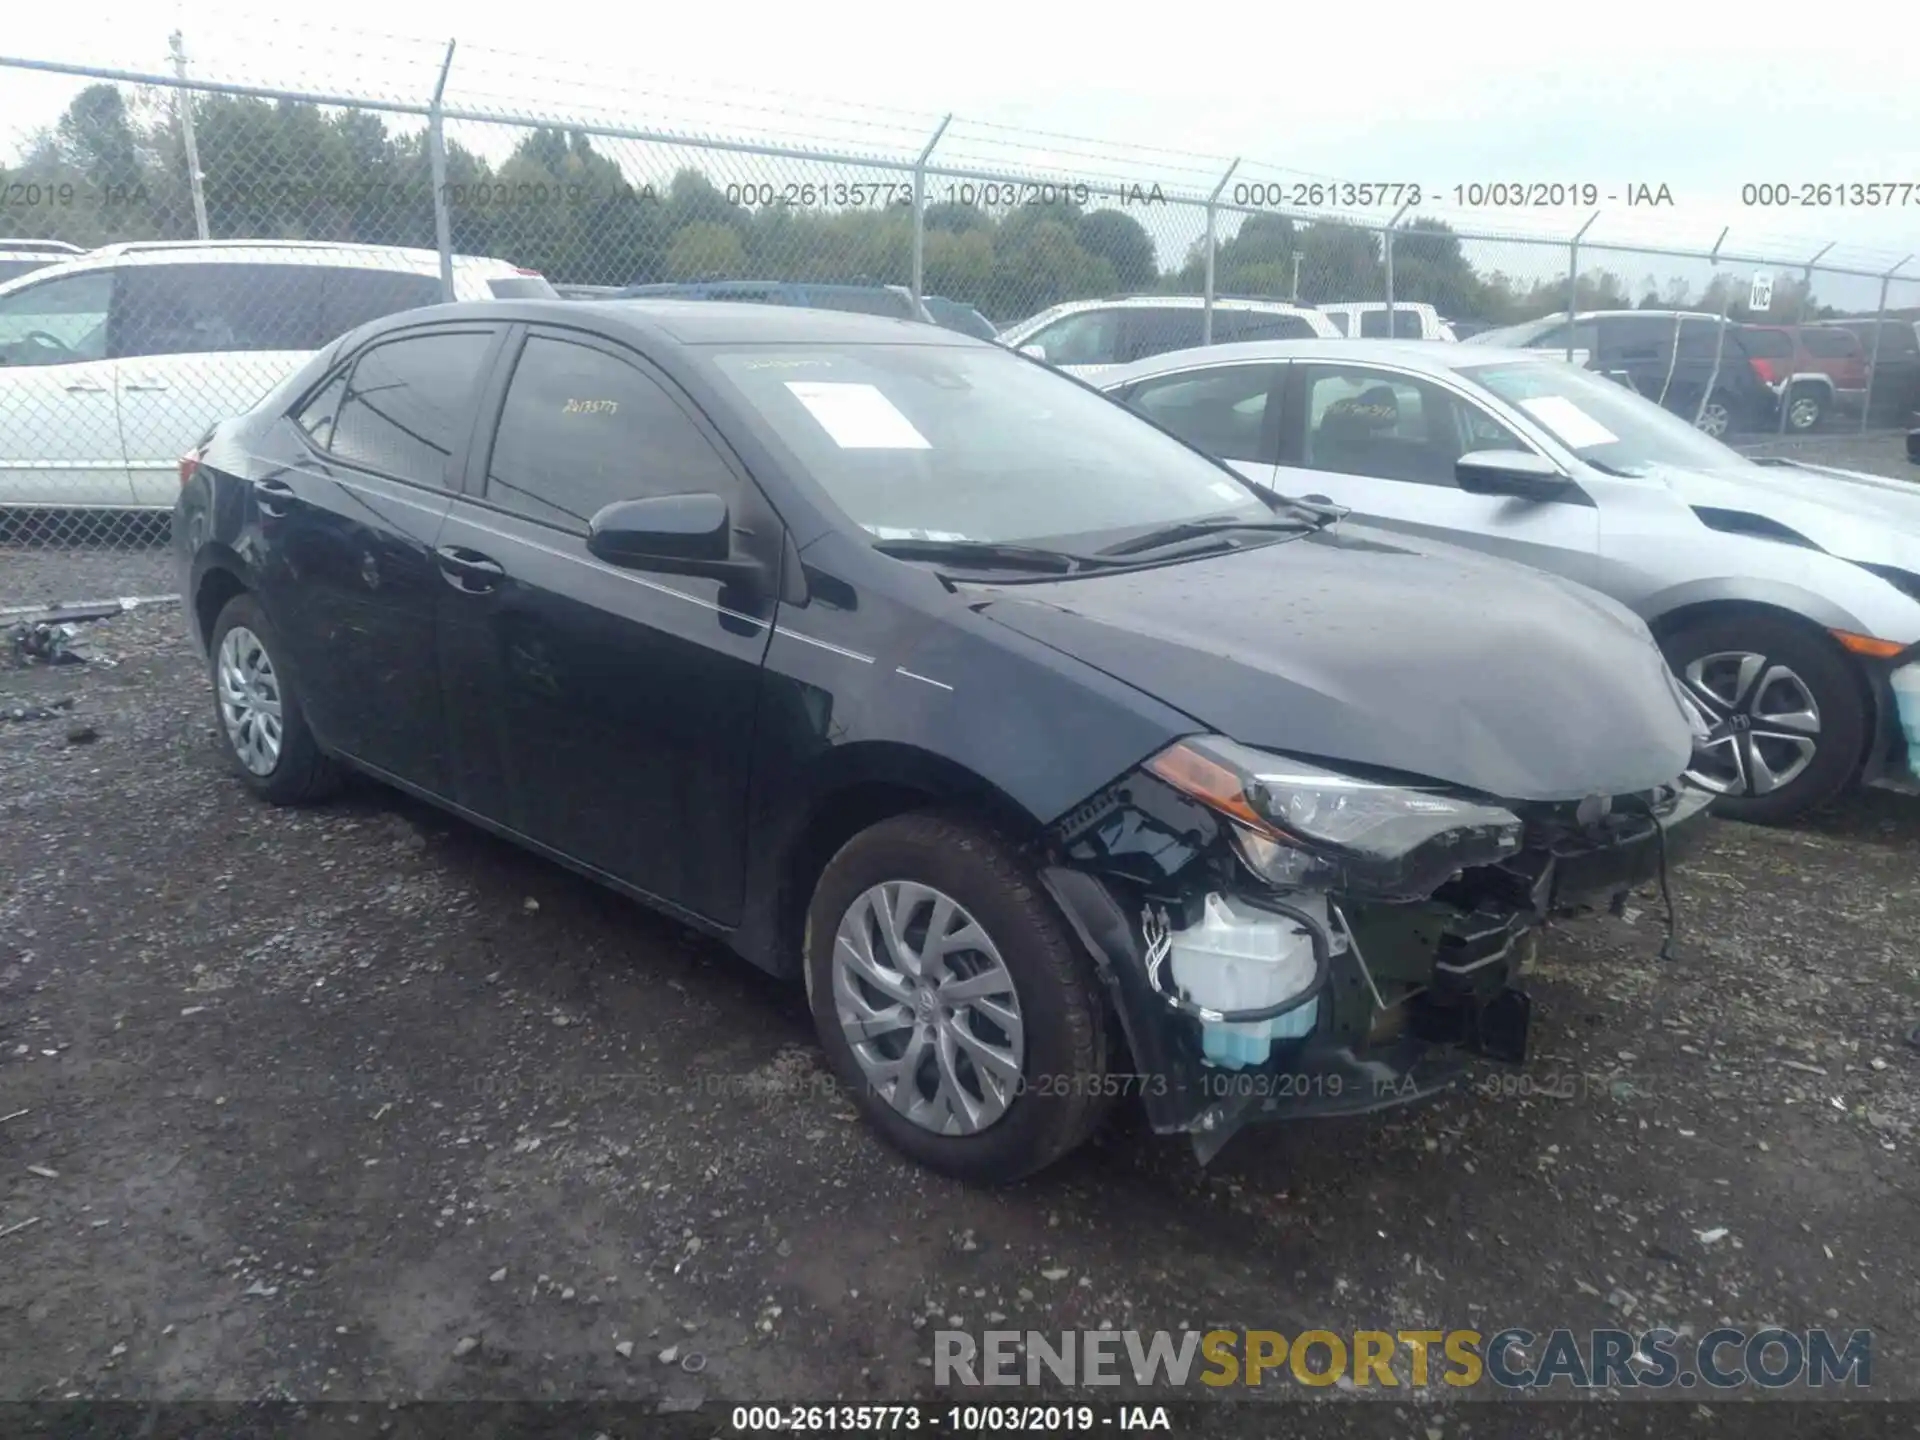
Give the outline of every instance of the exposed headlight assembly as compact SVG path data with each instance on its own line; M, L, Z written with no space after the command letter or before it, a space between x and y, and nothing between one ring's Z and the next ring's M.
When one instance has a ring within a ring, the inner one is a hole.
M1522 821L1506 809L1427 790L1361 779L1246 747L1223 737L1203 735L1174 743L1147 762L1146 769L1173 788L1227 817L1239 856L1254 874L1271 885L1292 888L1328 888L1385 899L1423 899L1460 869L1494 863L1521 848Z

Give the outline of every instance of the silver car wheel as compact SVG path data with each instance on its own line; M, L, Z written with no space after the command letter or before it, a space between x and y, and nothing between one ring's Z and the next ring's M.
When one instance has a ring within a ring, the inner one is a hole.
M252 774L269 776L277 766L282 744L282 698L278 679L271 659L259 638L245 626L235 626L224 635L217 660L217 689L220 714L227 737L238 759Z
M1715 439L1724 437L1731 427L1731 415L1724 401L1710 399L1700 412L1695 422L1697 428Z
M1818 400L1804 396L1794 400L1789 407L1788 424L1790 429L1798 431L1809 430L1816 425L1821 415L1821 406Z
M1820 710L1810 687L1790 668L1748 651L1727 651L1702 656L1686 664L1681 678L1689 695L1701 711L1710 732L1696 743L1694 763L1687 773L1693 783L1719 794L1761 797L1794 782L1815 759L1821 730Z
M909 881L891 881L870 887L851 903L837 927L832 969L835 1012L854 1057L874 1091L910 1122L942 1136L979 1134L1001 1118L1017 1094L1024 1061L1024 1035L1019 1000L1010 974L990 936L957 901L932 887Z

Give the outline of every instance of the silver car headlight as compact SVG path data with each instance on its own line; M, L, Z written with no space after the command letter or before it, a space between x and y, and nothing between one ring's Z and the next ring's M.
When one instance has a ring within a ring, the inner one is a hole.
M1493 863L1518 851L1522 841L1522 820L1504 808L1430 789L1362 779L1251 748L1217 735L1178 741L1146 762L1147 772L1227 818L1240 858L1256 876L1272 885L1291 888L1327 888L1389 899L1423 898L1461 869Z

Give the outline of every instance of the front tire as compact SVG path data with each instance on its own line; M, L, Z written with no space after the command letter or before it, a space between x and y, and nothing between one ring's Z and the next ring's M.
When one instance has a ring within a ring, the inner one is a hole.
M817 885L807 922L808 991L815 1024L830 1062L870 1123L899 1151L929 1168L975 1183L1003 1185L1058 1161L1090 1136L1107 1109L1111 1038L1096 975L1028 863L1004 839L965 817L919 812L884 820L853 838L829 863Z
M243 592L227 602L215 621L208 647L216 717L216 738L229 765L253 791L274 804L291 805L319 800L339 787L340 772L321 750L306 722L297 691L286 669L281 638L254 596Z
M1715 813L1761 825L1784 823L1834 798L1854 780L1865 749L1870 717L1858 676L1842 651L1825 637L1789 619L1758 615L1711 618L1676 632L1661 644L1668 662L1707 720L1712 735L1697 746L1688 779L1716 793Z

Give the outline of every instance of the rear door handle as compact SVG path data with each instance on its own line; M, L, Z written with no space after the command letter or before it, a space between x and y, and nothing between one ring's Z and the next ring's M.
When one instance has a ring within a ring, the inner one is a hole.
M271 516L279 517L285 514L284 506L297 498L296 491L287 482L271 479L253 481L257 502L262 512Z
M461 546L445 546L435 549L435 557L444 577L457 589L470 593L485 593L494 589L506 575L504 567L483 554Z
M103 394L108 393L108 387L96 383L85 381L75 381L66 384L63 388L69 393L78 394Z
M144 377L137 380L126 382L123 387L126 391L139 392L165 392L171 388L167 383L150 377Z

